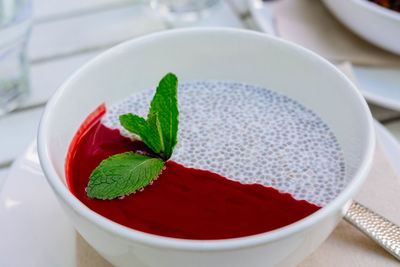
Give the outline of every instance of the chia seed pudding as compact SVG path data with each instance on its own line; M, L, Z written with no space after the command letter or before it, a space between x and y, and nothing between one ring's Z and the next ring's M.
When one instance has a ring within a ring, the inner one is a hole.
M325 206L339 194L346 184L343 153L338 141L328 125L311 110L291 98L261 87L242 83L217 81L183 82L178 87L179 121L178 143L170 159L187 167L210 171L230 179L246 184L255 183L274 188L283 193L290 193L294 198L307 201L319 206ZM134 140L140 138L120 127L119 119L120 114L133 113L146 118L151 100L156 88L135 94L108 108L101 122L107 127L120 130L121 134Z

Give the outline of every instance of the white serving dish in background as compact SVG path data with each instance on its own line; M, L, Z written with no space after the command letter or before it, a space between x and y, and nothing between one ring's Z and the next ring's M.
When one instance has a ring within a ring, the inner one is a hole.
M400 54L400 12L394 11L366 0L322 0L323 2L334 15L344 24L354 32L363 38L376 45L382 48L397 54Z
M231 29L181 29L154 34L123 43L100 55L80 69L59 88L47 105L41 121L38 139L39 158L44 172L63 209L81 235L104 257L117 266L253 266L292 266L300 262L323 242L341 219L350 200L359 189L370 168L373 156L375 141L372 118L364 99L350 81L331 64L317 55L296 45L257 32ZM153 235L134 230L115 223L90 210L71 194L65 183L64 164L66 153L73 136L85 117L101 103L111 104L135 92L153 87L166 72L175 72L181 81L200 80L225 80L243 82L262 86L287 95L315 111L334 131L344 151L347 174L350 182L338 197L325 207L313 214L291 225L269 232L241 238L218 240L186 240Z
M353 65L354 75L360 90L364 97L370 102L393 110L400 111L400 67L376 67ZM249 9L257 25L263 32L277 36L274 19L273 18L273 6L275 2L265 2L261 0L248 0Z

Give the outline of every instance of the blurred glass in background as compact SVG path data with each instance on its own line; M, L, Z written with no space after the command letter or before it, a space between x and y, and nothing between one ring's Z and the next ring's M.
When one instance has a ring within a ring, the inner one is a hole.
M29 64L27 54L27 43L30 32L32 21L32 0L0 0L0 115L4 114L16 108L26 97L29 91Z
M166 20L173 23L178 22L189 22L187 23L195 22L209 15L212 10L220 1L218 0L150 0L151 7L162 17Z

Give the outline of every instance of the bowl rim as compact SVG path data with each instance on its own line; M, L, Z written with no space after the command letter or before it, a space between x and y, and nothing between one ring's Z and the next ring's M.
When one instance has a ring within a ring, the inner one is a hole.
M373 12L380 15L393 20L400 22L400 12L395 11L389 8L384 7L376 3L368 1L369 0L351 0L357 5L358 5L366 10L370 12Z
M149 246L182 250L207 251L217 251L237 249L251 247L281 239L305 229L322 220L327 216L340 210L344 216L352 197L359 189L366 177L372 164L375 147L375 134L372 116L366 103L361 94L346 76L330 63L315 53L300 46L278 38L261 33L249 30L229 28L204 28L175 29L154 33L126 41L102 53L79 68L58 88L47 104L41 118L38 134L38 153L41 165L46 178L53 190L61 200L75 212L100 228L123 239ZM125 48L139 44L144 41L161 39L167 36L186 34L206 34L209 33L245 35L250 35L268 39L272 42L277 42L288 48L307 55L324 65L336 74L339 79L345 80L359 101L366 124L366 140L367 148L360 165L351 181L338 196L327 205L316 212L294 223L272 231L244 237L216 240L191 240L160 236L143 232L126 227L110 220L89 209L79 201L62 181L51 162L49 151L49 145L46 141L48 133L48 122L53 108L62 96L62 92L68 88L71 81L96 65L114 54L125 50Z

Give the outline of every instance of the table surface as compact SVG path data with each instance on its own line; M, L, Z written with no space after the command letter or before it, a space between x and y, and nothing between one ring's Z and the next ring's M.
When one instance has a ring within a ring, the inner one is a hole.
M14 160L36 136L40 117L47 100L57 88L73 71L93 57L112 46L126 40L150 33L173 28L173 26L158 18L149 7L148 1L132 0L72 0L64 1L42 0L34 0L34 24L28 48L30 57L31 69L31 92L28 100L18 109L0 118L0 184L7 177L11 165ZM225 0L209 18L191 26L223 26L258 30L250 14L245 0ZM374 117L379 121L393 134L400 140L400 112L386 109L378 106L370 105Z

